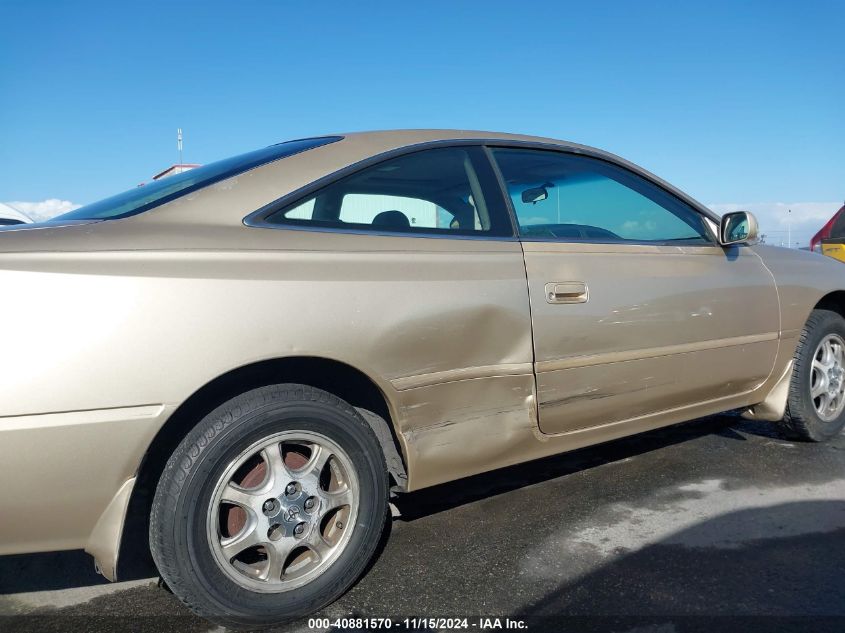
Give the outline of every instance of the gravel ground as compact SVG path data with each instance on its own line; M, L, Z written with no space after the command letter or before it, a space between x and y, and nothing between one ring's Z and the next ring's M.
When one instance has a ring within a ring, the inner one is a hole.
M641 631L743 630L845 631L845 435L824 446L784 441L769 424L748 422L732 416L716 416L407 495L397 502L399 514L371 571L345 596L318 615L325 617L471 616L471 630L481 624L477 616L503 616L524 620L529 630ZM108 584L94 574L90 558L79 552L0 557L0 630L43 631L210 631L216 627L192 615L154 579ZM306 621L286 627L293 631L309 631Z

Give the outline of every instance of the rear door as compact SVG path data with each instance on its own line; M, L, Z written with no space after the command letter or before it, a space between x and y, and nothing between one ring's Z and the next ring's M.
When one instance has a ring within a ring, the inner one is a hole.
M640 418L665 411L728 398L754 390L770 374L778 344L779 315L777 294L772 277L752 250L744 246L723 248L716 243L703 217L693 208L656 185L622 167L594 158L560 152L517 148L495 148L491 150L503 178L518 221L524 252L532 316L540 425L543 432L557 434Z

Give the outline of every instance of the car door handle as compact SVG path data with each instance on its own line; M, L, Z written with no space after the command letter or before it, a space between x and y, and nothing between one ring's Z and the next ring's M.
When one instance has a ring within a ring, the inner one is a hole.
M589 291L586 283L582 282L550 282L545 285L546 301L551 304L562 304L585 303L589 300Z

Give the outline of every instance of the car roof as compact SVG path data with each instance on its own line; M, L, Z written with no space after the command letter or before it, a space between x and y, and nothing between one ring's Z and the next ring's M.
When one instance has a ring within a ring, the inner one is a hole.
M548 137L491 131L487 130L410 128L406 129L400 129L357 131L337 134L347 138L355 137L388 138L394 138L404 143L417 141L421 142L433 140L478 139L495 139L553 143L558 144L570 142Z
M393 130L382 130L351 132L336 134L348 142L377 145L381 147L392 146L396 149L421 144L455 141L461 142L472 141L493 142L500 141L504 143L542 145L558 147L607 157L616 160L625 161L623 159L603 150L574 142L548 137L491 131L452 129L395 129Z

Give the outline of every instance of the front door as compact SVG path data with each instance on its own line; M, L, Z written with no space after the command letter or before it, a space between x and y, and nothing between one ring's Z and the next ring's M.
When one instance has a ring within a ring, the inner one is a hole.
M501 148L492 150L517 215L524 252L532 317L540 428L544 433L557 434L645 417L652 414L730 398L753 390L769 377L778 345L778 298L772 277L753 250L745 246L723 248L717 244L702 215L677 197L621 166L590 157L554 151Z

